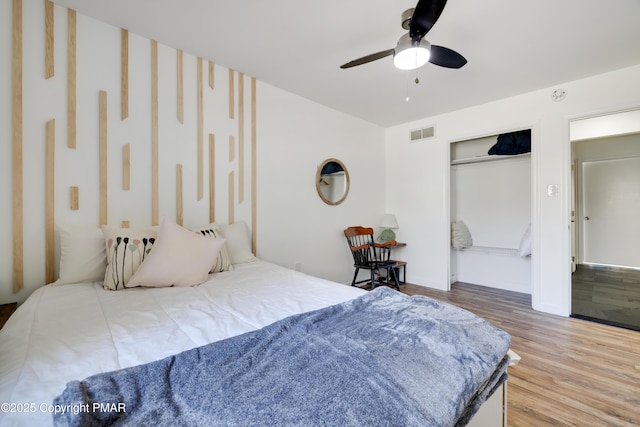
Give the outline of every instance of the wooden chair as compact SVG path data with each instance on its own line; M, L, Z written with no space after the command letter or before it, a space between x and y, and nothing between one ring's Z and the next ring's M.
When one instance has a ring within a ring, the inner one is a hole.
M381 243L374 242L374 233L373 228L367 228L359 226L355 226L344 229L344 234L348 242L353 257L355 270L352 282L352 287L362 283L369 283L372 289L379 285L383 285L392 286L399 290L399 282L396 274L397 262L390 260L391 247L395 246L396 242L392 241ZM370 271L370 277L359 281L357 280L360 269L365 269Z

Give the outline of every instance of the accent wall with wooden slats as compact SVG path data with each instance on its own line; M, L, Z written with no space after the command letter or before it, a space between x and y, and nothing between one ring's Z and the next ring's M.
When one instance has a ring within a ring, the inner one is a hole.
M98 227L103 224L131 227L157 225L164 215L186 226L201 226L213 221L226 222L245 221L252 231L255 252L256 206L256 80L239 72L219 66L212 58L202 58L95 20L54 4L49 0L32 1L12 0L0 3L0 14L3 18L0 58L7 64L10 114L10 141L2 145L0 155L11 157L10 179L3 183L11 197L9 213L11 220L2 237L11 241L11 269L0 269L0 299L24 300L34 289L57 278L56 224L63 223ZM215 138L228 140L229 144L215 144Z

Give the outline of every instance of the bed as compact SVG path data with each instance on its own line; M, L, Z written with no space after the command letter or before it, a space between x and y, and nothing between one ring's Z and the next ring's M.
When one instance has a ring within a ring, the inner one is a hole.
M499 394L501 415L509 353L510 336L470 313L425 297L410 297L387 288L367 291L317 278L248 256L225 270L208 274L205 282L196 286L136 287L115 291L105 290L103 281L74 282L40 287L21 305L0 332L0 425L139 425L142 419L146 424L169 425L348 425L466 425L485 400ZM233 232L228 230L230 262L242 255Z

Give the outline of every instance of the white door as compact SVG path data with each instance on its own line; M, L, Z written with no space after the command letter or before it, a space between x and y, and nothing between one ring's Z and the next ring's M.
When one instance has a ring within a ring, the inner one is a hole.
M582 218L576 219L582 221L583 239L583 262L587 264L597 264L640 268L640 157L584 162L582 166L582 187L583 201Z

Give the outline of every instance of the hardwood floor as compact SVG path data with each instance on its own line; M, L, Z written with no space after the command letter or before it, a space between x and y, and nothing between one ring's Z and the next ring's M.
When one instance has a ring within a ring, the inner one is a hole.
M410 284L401 285L401 291L410 295L424 295L459 306L476 314L512 335L512 349L522 357L518 365L509 368L508 393L508 426L579 426L583 427L610 426L640 426L640 332L600 324L579 319L556 316L534 311L531 307L529 295L456 282L449 293Z
M640 270L616 267L585 265L578 265L572 276L572 315L633 329L640 330Z

